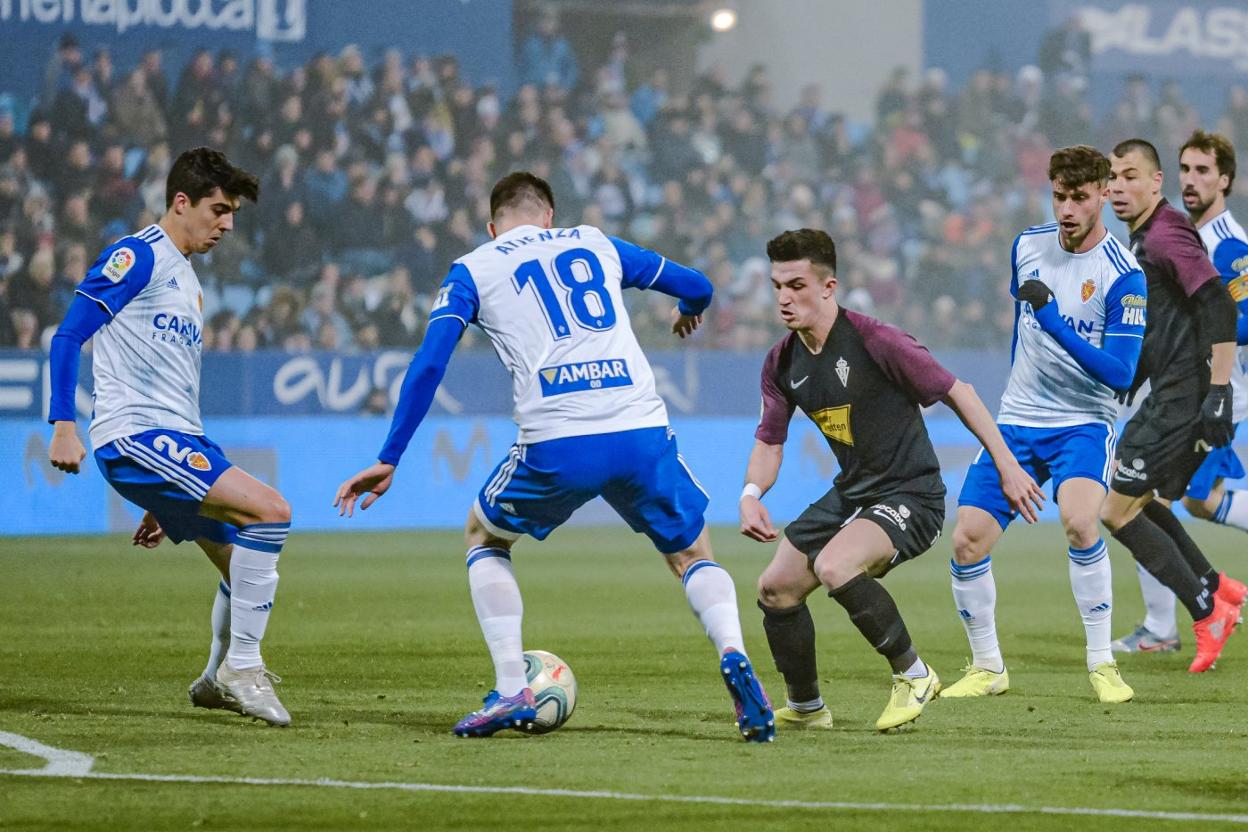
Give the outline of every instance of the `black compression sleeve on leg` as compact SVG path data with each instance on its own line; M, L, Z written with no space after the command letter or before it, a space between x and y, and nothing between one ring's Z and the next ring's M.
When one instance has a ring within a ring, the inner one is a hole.
M911 639L894 601L882 585L872 578L860 574L828 594L848 612L851 621L874 648L891 663L907 654L912 648Z
M1185 560L1193 572L1212 593L1216 593L1219 585L1219 575L1198 546L1187 533L1182 523L1168 507L1154 499L1143 508L1144 513L1173 540Z
M816 656L814 623L805 601L790 608L773 608L759 601L758 606L763 613L763 625L776 668L784 676L789 701L798 703L811 701L820 697Z
M1212 613L1213 603L1210 593L1186 562L1174 541L1143 511L1112 535L1131 552L1136 561L1160 582L1172 591L1188 610L1194 620L1201 620Z

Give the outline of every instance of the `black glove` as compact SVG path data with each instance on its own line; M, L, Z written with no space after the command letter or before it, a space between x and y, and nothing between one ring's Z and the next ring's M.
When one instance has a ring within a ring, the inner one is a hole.
M1020 285L1017 291L1017 300L1028 302L1036 313L1053 299L1053 295L1048 286L1038 279L1029 279Z
M1202 439L1213 448L1223 447L1231 443L1234 435L1232 416L1232 389L1230 384L1212 385L1201 406L1200 421Z

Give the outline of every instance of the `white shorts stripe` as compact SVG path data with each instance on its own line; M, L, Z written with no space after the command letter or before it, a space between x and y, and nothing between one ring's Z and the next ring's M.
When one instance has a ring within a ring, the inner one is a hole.
M1106 461L1103 470L1102 480L1108 487L1113 468L1113 464L1116 447L1116 432L1114 426L1109 426L1106 438Z
M702 485L696 476L689 467L682 455L678 452L677 457L678 461L696 487L705 495L709 501L710 495Z
M129 458L160 476L167 481L180 487L190 495L202 500L208 492L208 486L180 469L173 462L163 459L155 452L125 437L116 440L117 445Z
M485 491L485 497L490 505L494 505L495 499L507 486L510 482L520 461L521 451L517 446L513 446L509 453L509 459L500 469L497 475Z

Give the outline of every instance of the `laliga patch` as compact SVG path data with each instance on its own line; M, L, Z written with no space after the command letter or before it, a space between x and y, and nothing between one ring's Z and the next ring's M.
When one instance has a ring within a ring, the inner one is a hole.
M816 423L825 436L852 447L854 443L850 422L851 404L841 406L820 410L809 414L811 419Z
M207 471L211 470L211 464L205 455L199 452L191 452L187 458L187 462L190 467L200 471Z
M122 247L113 252L101 271L111 281L118 284L134 265L136 258L134 253L130 248Z
M1093 279L1086 279L1081 285L1081 301L1086 304L1091 299L1095 292L1096 285Z
M1248 274L1242 274L1228 282L1228 289L1234 300L1238 302L1248 298Z
M619 359L605 359L567 364L539 369L539 378L544 398L573 392L629 386L633 384L626 361Z

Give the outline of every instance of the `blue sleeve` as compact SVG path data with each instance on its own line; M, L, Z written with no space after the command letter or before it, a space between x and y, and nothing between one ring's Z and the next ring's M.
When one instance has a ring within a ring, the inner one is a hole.
M134 237L126 237L104 250L88 270L86 276L76 289L77 293L86 297L103 307L110 317L114 316L146 287L152 278L154 262L154 254L149 244Z
M1147 290L1143 272L1136 270L1122 277L1114 283L1106 297L1106 313L1103 346L1098 349L1079 336L1073 327L1062 318L1055 303L1046 304L1036 315L1036 319L1044 330L1058 342L1092 378L1118 392L1129 389L1134 379L1142 346L1146 322Z
M1215 267L1226 283L1229 291L1236 304L1238 313L1237 324L1237 342L1241 345L1248 343L1248 243L1235 237L1220 241L1212 257Z
M378 456L378 461L396 466L419 425L427 414L437 389L443 378L451 356L465 328L454 316L444 316L438 319L431 320L424 339L408 368L403 381L399 399L384 446Z
M448 317L461 321L464 327L476 321L480 303L475 283L467 267L457 262L451 268L447 276L440 286L431 309L429 322Z
M74 421L76 417L75 397L81 346L109 321L108 314L102 306L82 295L77 295L71 304L64 319L51 341L50 354L51 391L48 422Z
M713 294L713 287L709 280L700 272L669 260L655 252L617 238L608 237L619 254L623 274L622 286L626 288L654 289L679 299L678 307L682 315L700 315L710 304Z

